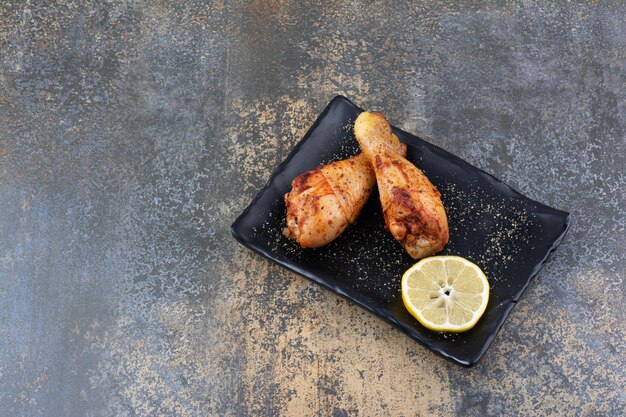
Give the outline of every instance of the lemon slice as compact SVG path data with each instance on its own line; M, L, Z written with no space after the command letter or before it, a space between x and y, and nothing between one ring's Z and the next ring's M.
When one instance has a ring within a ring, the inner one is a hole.
M419 322L430 330L452 332L462 332L471 329L478 321L485 311L489 297L489 284L485 275L479 267L464 258L456 256L436 256L422 259L403 274L401 287L403 302L407 309Z

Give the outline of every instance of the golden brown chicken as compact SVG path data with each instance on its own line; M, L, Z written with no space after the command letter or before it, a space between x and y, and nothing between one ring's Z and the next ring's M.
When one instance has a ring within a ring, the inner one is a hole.
M448 241L449 235L446 212L440 199L440 193L423 172L388 145L392 133L391 128L384 115L377 113L362 112L356 120L354 129L356 138L363 152L368 158L374 170L379 191L386 226L395 239L399 241L412 258L419 259L441 251Z
M295 178L292 183L292 190L284 196L287 212L287 226L284 230L284 235L295 240L304 248L314 248L322 246L330 242L340 235L348 225L354 222L368 198L375 183L375 174L368 159L363 153L353 157L327 164L306 172ZM406 146L400 143L396 135L391 135L385 139L389 148L402 155L406 155Z

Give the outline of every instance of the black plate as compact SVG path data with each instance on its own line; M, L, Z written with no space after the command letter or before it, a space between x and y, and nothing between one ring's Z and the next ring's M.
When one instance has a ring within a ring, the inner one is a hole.
M408 145L408 159L420 168L439 189L447 212L450 230L450 241L441 254L459 255L472 261L482 268L489 280L491 288L489 304L484 315L474 328L464 333L458 334L432 332L420 325L404 308L400 292L400 283L403 272L415 263L385 229L378 195L374 192L354 225L350 226L338 239L322 248L303 250L295 243L281 236L285 221L284 194L289 191L291 182L296 176L321 164L347 157L360 152L351 128L361 110L343 96L337 96L326 108L302 140L274 173L264 188L232 225L232 234L239 242L269 259L352 301L395 325L415 340L456 363L467 366L475 364L483 355L524 290L562 240L570 224L570 214L530 200L490 175L438 147L399 129L393 129L401 141Z

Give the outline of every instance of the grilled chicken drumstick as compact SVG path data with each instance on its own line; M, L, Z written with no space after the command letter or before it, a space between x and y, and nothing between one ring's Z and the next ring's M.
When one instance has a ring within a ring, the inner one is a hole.
M392 134L391 128L384 115L377 113L362 112L356 120L354 129L356 138L363 152L369 160L374 170L379 191L386 226L393 236L404 247L411 257L417 259L432 255L443 249L449 237L447 217L438 191L421 170L407 160L388 144Z
M375 183L374 172L366 155L360 154L353 157L317 167L298 176L292 181L292 190L284 196L287 210L287 226L284 230L284 235L296 241L304 248L314 248L322 246L330 242L340 235L348 225L354 222L368 198ZM387 146L399 155L406 155L406 146L400 143L396 135L390 135L383 139Z

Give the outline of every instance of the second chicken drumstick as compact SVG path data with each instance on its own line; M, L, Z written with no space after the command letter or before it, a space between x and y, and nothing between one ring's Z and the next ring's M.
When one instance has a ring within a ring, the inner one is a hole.
M377 113L362 112L356 120L354 129L356 138L363 152L368 158L374 170L379 191L386 226L396 240L400 242L412 258L417 259L432 255L442 250L448 241L449 233L446 213L440 198L440 193L423 172L387 144L392 134L391 128L384 115Z

